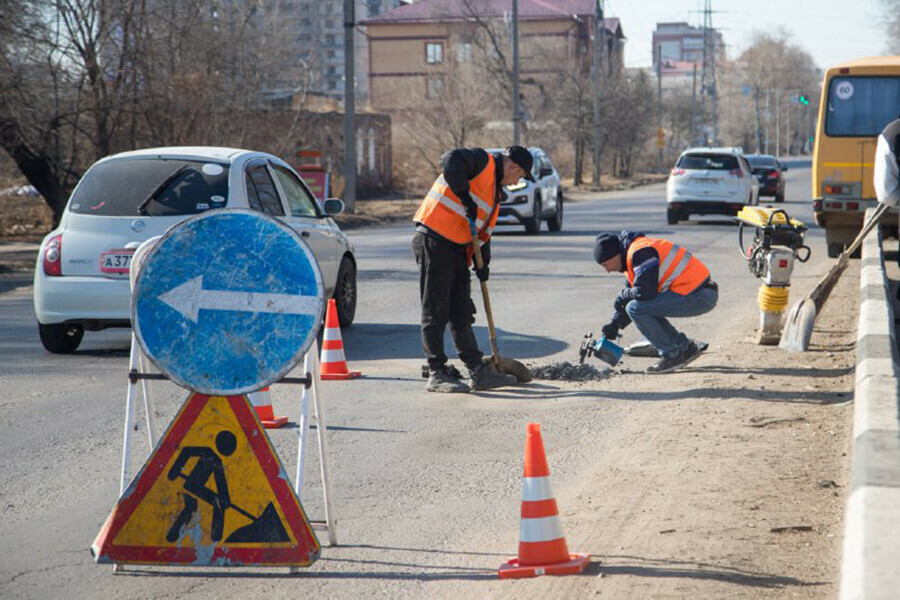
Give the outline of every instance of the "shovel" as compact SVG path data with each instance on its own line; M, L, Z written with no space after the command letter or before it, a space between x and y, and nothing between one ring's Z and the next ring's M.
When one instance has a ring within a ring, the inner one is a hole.
M515 359L500 357L497 345L495 328L493 320L489 294L486 282L480 281L481 290L488 323L490 341L493 355L490 359L495 369L500 373L514 375L519 383L526 383L532 381L532 375L529 369L523 364ZM482 268L483 262L478 239L473 226L473 247L475 264L478 269Z
M780 348L792 351L808 351L815 320L847 265L851 254L856 251L864 239L878 222L880 218L890 207L885 204L879 204L872 217L865 225L852 243L840 255L837 262L809 293L795 304L789 311L779 345Z

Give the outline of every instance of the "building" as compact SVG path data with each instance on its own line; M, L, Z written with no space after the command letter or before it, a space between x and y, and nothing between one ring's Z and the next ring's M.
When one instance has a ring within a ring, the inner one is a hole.
M661 73L664 87L671 87L692 84L695 66L699 85L703 62L704 28L692 26L685 22L674 22L672 23L658 23L652 37L653 70L656 74L660 58L662 57ZM712 29L716 57L724 57L724 43L721 33Z
M286 54L305 68L311 75L307 83L309 92L334 98L342 101L345 87L344 18L344 0L283 0L277 7L280 25L288 30L293 44ZM368 93L367 54L368 45L363 33L357 28L355 35L355 52L356 90L358 97L365 99ZM356 21L375 16L404 4L403 0L354 0ZM278 82L265 94L272 100L292 96L300 82Z
M491 43L485 43L487 25L502 35L502 44L507 52L511 0L419 0L413 4L402 6L361 22L367 31L369 64L368 68L370 105L374 110L391 111L438 105L449 82L460 82L460 76L478 60L480 51L491 53ZM590 76L595 0L519 0L520 81L546 79L558 71L560 63L545 60L550 53ZM624 70L624 50L625 38L618 18L607 18L603 23L608 75L617 78Z

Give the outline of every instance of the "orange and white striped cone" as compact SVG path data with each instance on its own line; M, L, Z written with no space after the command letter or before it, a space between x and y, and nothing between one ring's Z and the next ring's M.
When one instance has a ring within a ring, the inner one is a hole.
M265 428L278 428L286 424L288 420L287 416L275 417L271 401L271 397L268 386L254 392L247 394L247 396L253 406L258 418Z
M346 380L355 378L360 376L360 371L350 371L347 366L336 308L335 300L331 298L328 302L321 355L321 369L320 376L322 380Z
M538 423L529 423L526 438L519 550L518 557L510 559L499 568L499 578L522 578L543 575L561 575L581 573L590 563L590 555L569 554L556 503L549 483L549 470Z

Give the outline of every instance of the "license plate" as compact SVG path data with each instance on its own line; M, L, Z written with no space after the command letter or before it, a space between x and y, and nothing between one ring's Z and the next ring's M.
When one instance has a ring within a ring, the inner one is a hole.
M710 178L695 178L694 180L697 184L702 185L714 185L716 184L718 180Z
M107 273L128 274L129 270L130 264L134 251L120 250L100 254L100 272Z

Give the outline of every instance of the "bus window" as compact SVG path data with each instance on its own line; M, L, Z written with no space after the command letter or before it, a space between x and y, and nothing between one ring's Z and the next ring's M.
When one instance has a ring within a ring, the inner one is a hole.
M863 76L853 77L844 76L833 78L830 83L827 98L827 110L825 122L825 134L832 137L868 137L877 136L888 123L897 118L900 113L900 77L889 77Z

